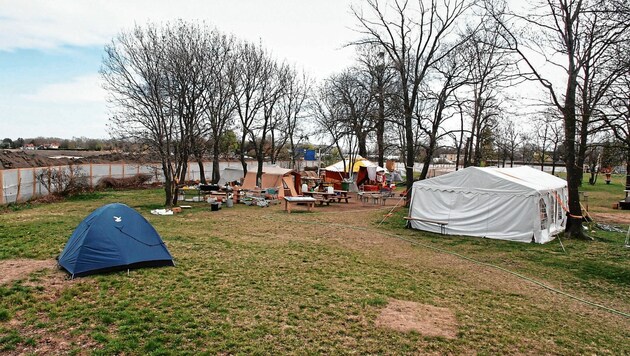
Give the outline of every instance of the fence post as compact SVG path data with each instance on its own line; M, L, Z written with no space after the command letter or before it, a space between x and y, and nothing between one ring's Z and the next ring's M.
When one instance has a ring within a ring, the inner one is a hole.
M0 170L0 194L0 205L4 204L5 203L4 198L4 192L5 190L3 180L3 170Z
M37 193L36 191L37 185L36 172L36 168L31 168L33 177L33 182L32 197L35 198Z
M94 187L93 180L93 165L91 162L89 165L90 184L90 188L92 188Z
M120 164L122 164L122 178L125 178L125 163L124 161Z
M17 190L16 199L16 203L19 202L20 198L21 190L21 168L18 168L17 171Z

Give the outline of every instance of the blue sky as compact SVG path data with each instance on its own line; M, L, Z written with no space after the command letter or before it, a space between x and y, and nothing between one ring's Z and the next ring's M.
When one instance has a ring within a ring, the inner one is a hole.
M99 73L104 45L122 30L130 28L135 24L183 19L208 22L221 30L252 41L260 41L280 59L285 59L303 68L314 77L321 79L351 64L354 51L342 47L356 35L350 28L355 24L348 8L352 0L322 0L318 1L274 0L205 1L109 0L76 1L70 0L0 0L0 138L30 138L39 136L69 138L75 137L108 138L106 94L101 87Z
M0 136L14 139L21 137L51 136L66 138L85 136L90 137L107 137L104 124L107 114L103 91L99 85L98 72L102 55L102 47L91 46L81 47L68 47L53 49L22 49L0 52L0 118L1 125Z

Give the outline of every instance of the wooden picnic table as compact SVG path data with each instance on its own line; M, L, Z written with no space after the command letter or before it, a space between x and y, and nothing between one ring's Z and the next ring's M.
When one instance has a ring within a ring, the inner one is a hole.
M316 191L312 191L314 192L303 192L303 195L306 196L311 197L315 199L322 205L325 203L330 206L330 202L334 202L336 194L334 193L322 192Z
M348 203L350 198L352 198L348 195L348 191L344 190L334 190L335 195L337 200L337 202L341 202L341 200L345 200L346 203Z
M314 207L314 203L318 200L312 197L289 197L285 196L284 198L285 204L285 211L287 211L287 213L291 213L291 205L295 204L296 205L302 203L306 204L308 209L306 210L311 211L312 207Z

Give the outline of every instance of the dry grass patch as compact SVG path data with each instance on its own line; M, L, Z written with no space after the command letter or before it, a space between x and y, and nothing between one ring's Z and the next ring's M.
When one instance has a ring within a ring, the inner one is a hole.
M450 339L456 338L458 326L455 314L449 309L408 301L392 299L381 312L376 320L376 326L381 327L388 328L403 332L416 331L424 336L435 337L442 337Z
M15 259L13 260L8 260L0 261L0 279L0 285L9 283L15 280L24 279L30 274L37 271L56 268L56 261L51 259L47 260L16 259Z
M162 204L162 191L141 190L103 193L48 206L39 206L0 216L0 258L46 259L59 254L76 225L92 210L108 202L124 202L141 212L156 227L178 264L173 268L140 269L127 273L113 273L63 281L62 272L48 269L30 274L27 279L0 286L0 309L4 308L4 322L0 322L0 353L79 353L83 351L104 354L194 354L473 354L629 354L627 343L629 320L569 299L507 273L429 248L437 247L507 268L590 300L627 310L627 251L619 245L624 237L603 233L604 240L596 242L564 241L568 253L564 253L557 242L542 246L436 235L403 229L403 210L378 225L392 207L342 203L316 208L313 213L286 214L280 206L261 208L240 205L213 213L202 202L174 216L153 216L148 212ZM381 313L390 302L389 316L413 324L428 318L429 330L451 325L450 334L431 336L431 331L402 331L384 325ZM41 219L61 210L67 215Z

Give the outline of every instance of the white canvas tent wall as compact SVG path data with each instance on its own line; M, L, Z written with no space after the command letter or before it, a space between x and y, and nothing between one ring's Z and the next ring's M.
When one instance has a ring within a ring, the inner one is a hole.
M241 167L225 167L220 173L220 178L217 184L220 185L224 185L228 182L238 181L241 182L241 180L244 176L244 173Z
M562 231L567 221L562 206L566 206L568 193L566 181L530 167L504 168L488 168L470 167L446 175L415 182L413 187L409 212L410 224L412 228L435 232L444 232L450 235L464 235L525 242L545 243L552 240L556 234Z

